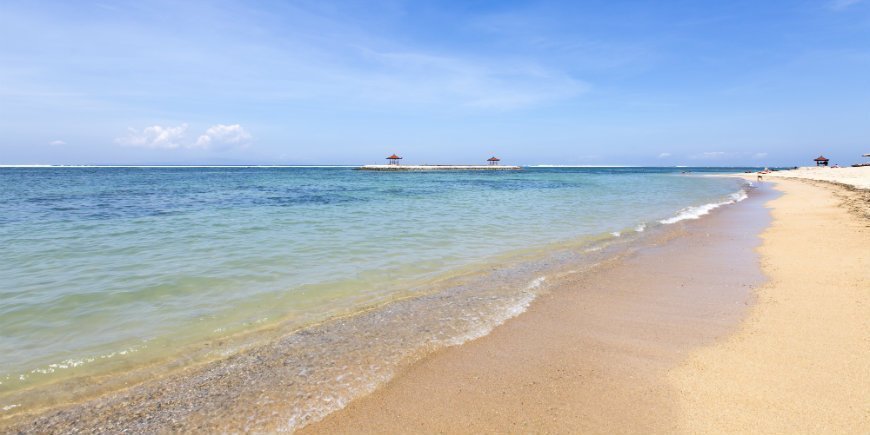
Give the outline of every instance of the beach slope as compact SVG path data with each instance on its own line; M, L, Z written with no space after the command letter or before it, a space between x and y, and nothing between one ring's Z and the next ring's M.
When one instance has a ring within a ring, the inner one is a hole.
M745 203L686 224L681 236L604 267L593 274L568 282L534 304L529 311L477 341L439 353L407 369L385 387L302 431L306 433L545 432L620 433L868 433L870 426L870 229L859 204L866 202L865 192L819 182L776 180L775 187L783 194L776 198L768 181ZM753 209L767 204L774 219L769 226ZM756 234L766 227L756 250ZM766 279L756 275L760 261Z
M682 221L671 227L652 243L590 271L549 281L550 293L539 298L526 312L494 330L489 336L437 353L409 367L378 391L355 401L320 422L303 428L302 433L511 433L522 432L557 433L669 433L679 418L679 398L666 375L693 351L733 332L745 315L753 287L764 281L754 249L760 241L757 235L770 223L764 203L776 193L765 186L737 206L720 208L703 219Z
M719 344L699 351L670 375L680 395L681 409L677 426L681 432L702 433L719 432L744 433L870 433L870 264L870 230L867 219L854 211L860 208L850 203L866 201L863 193L824 183L778 179L775 187L786 194L770 203L774 222L762 235L763 243L759 250L764 271L770 280L757 290L757 300L738 332Z

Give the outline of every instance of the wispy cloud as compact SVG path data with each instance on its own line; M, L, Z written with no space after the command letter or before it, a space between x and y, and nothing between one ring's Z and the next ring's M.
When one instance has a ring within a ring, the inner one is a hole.
M188 123L183 123L179 126L171 127L156 125L139 130L134 128L128 128L128 135L114 139L116 143L123 146L153 149L173 150L180 149L196 149L221 151L233 148L243 148L251 145L252 137L240 124L225 125L220 123L209 128L194 141L187 140L186 134L188 127Z
M330 75L330 86L321 88L328 92L339 92L345 98L374 103L443 105L483 109L509 110L523 108L572 98L587 92L590 87L586 82L561 71L548 68L529 60L512 60L479 58L473 59L461 56L436 54L421 50L379 50L375 48L357 46L353 54L364 67L348 70L324 66L324 72Z
M66 142L62 140L54 140L50 142L49 145L54 146L59 146L66 145Z
M732 152L716 151L706 152L695 154L688 156L689 159L702 160L715 160L730 159L732 160L737 159L745 161L745 160L750 158L758 160L766 158L769 154L766 152L759 152L737 151Z
M854 5L862 2L864 0L834 0L829 3L829 7L833 10L837 11L841 11L846 9Z
M46 93L64 93L61 102L43 95L44 104L78 105L77 99L88 98L141 105L141 98L162 103L182 95L211 109L226 101L247 102L310 102L330 104L337 102L355 107L398 108L464 108L504 110L525 108L573 98L588 91L590 85L569 68L547 60L538 50L531 53L456 49L437 43L405 38L369 24L381 16L368 21L325 6L298 4L265 6L261 9L229 3L222 6L204 6L210 19L229 29L224 36L203 31L201 21L190 19L192 7L180 5L173 21L179 32L155 32L166 17L147 15L134 23L101 21L67 38L53 38L55 30L30 37L51 39L56 50L78 49L75 65L102 65L107 76L97 80L83 68L66 69L63 81L47 79L66 64L55 60L63 56L39 57L35 70L21 70L12 81L0 74L6 86L0 86L0 98L10 95L31 99ZM132 46L137 50L136 68L110 59L127 59ZM118 6L120 18L131 17L129 8ZM54 16L58 26L68 26L68 20ZM275 13L283 13L280 20L265 19ZM584 53L570 58L587 59L594 57ZM58 89L47 87L46 83L63 83ZM219 49L221 57L207 54ZM104 41L97 48L91 41ZM370 11L356 11L367 17ZM7 62L14 66L17 57ZM37 33L28 27L21 30Z
M235 158L233 150L256 148L237 153L239 160L262 154L263 161L284 154L311 161L365 161L374 147L400 143L404 153L433 161L442 153L461 159L474 157L482 146L503 157L534 162L547 147L547 160L575 160L573 143L599 144L602 161L616 161L627 154L647 164L685 161L708 164L753 162L778 163L800 158L804 143L829 143L833 153L861 140L870 87L865 86L870 63L866 47L869 0L820 0L811 2L824 13L817 17L798 5L759 1L747 7L716 5L700 8L641 2L629 8L619 2L476 2L471 6L433 8L429 3L388 0L356 4L330 1L268 2L173 2L145 0L104 5L53 2L50 9L36 2L0 2L0 127L5 131L0 152L2 159L41 160L43 156L104 162L157 161L149 152L182 159ZM52 148L49 134L69 144ZM47 116L55 120L50 132L43 130ZM840 107L841 117L826 111L826 107ZM745 38L727 37L741 31Z
M237 147L247 147L250 143L252 139L251 135L239 124L226 125L222 124L218 124L211 127L203 134L199 136L197 140L192 146L205 149L223 149Z

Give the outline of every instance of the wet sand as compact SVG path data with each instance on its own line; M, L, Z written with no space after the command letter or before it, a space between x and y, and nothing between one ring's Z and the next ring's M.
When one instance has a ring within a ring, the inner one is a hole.
M302 433L562 432L583 433L672 432L684 413L680 391L667 375L694 351L726 338L737 329L751 302L753 288L765 280L758 267L758 235L769 222L764 202L776 195L766 185L740 204L718 209L702 220L681 222L680 236L599 268L596 272L564 280L535 302L525 314L511 320L481 339L439 352L411 366L384 387L314 424L303 428Z
M763 234L763 244L759 249L769 281L757 290L757 300L738 332L719 344L696 352L669 376L678 393L679 408L677 426L681 432L782 433L870 433L870 216L865 214L870 203L867 193L819 182L777 180L777 188L786 194L770 203L774 222Z

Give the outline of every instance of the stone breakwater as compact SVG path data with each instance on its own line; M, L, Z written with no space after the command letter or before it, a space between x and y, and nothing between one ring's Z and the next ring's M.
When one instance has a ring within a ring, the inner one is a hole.
M445 171L456 170L460 171L471 170L521 170L520 166L483 165L482 165L366 165L356 168L360 170L379 171Z

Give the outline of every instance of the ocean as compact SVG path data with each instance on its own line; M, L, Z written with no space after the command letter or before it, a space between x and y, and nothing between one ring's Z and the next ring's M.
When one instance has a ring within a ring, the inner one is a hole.
M287 418L289 429L335 409L387 379L399 365L432 350L478 337L520 312L540 293L554 271L579 273L648 233L705 215L716 207L743 200L747 186L741 179L706 176L719 172L742 172L745 168L612 168L528 167L520 171L401 173L366 172L344 167L50 167L0 169L0 414L56 402L80 400L163 373L220 360L291 336L298 352L300 398Z

